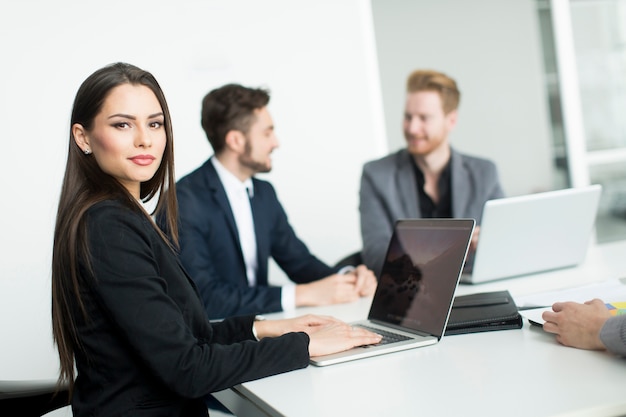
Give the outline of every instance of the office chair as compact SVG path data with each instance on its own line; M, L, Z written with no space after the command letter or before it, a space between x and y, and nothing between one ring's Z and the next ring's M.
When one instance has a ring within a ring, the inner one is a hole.
M357 251L357 252L352 253L338 261L334 266L334 268L339 269L345 266L355 266L359 265L363 263L362 260L361 251Z
M68 389L64 388L57 391L56 381L0 381L0 416L7 417L15 416L24 417L39 417L57 409L67 406L70 402Z

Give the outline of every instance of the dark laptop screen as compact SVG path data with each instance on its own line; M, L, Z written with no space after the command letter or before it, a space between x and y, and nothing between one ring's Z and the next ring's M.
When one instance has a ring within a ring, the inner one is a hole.
M400 326L434 335L438 337L442 336L460 274L462 269L474 224L472 219L416 219L398 221L391 239L368 318Z

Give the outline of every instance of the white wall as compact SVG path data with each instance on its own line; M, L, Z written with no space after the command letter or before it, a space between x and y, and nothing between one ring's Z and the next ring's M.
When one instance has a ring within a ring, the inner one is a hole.
M106 2L27 0L22 1L2 0L0 7L0 122L3 127L3 154L0 177L3 192L0 243L3 252L0 258L0 379L55 377L58 363L51 339L50 318L50 261L55 211L66 158L71 103L78 86L93 70L115 61L128 61L152 72L164 88L173 117L178 178L198 166L212 153L199 123L201 98L211 89L230 81L271 88L273 98L270 104L281 146L274 155L275 170L267 176L273 181L297 232L319 257L330 263L361 246L358 225L358 182L362 163L386 152L383 117L369 2L365 0L263 0L218 1L214 0L110 0Z
M535 0L372 0L377 47L389 147L393 150L404 146L401 124L403 116L406 78L411 71L418 68L432 68L446 73L456 79L462 94L457 127L451 136L452 145L461 151L490 158L498 165L502 183L507 195L517 195L554 188L549 114L544 84L541 46Z

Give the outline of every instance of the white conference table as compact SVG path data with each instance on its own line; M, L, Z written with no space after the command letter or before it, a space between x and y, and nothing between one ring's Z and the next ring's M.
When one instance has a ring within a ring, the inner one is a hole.
M445 336L435 345L321 368L312 366L299 370L239 385L215 394L237 416L295 416L302 417L367 416L411 417L420 415L441 416L626 416L626 359L603 352L579 350L558 345L553 336L525 321L522 329L449 336ZM626 241L591 247L584 263L578 267L476 285L459 285L457 295L508 289L514 298L536 293L601 282L626 276ZM271 314L268 318L291 317L307 313L328 314L347 321L359 320L367 316L371 299L367 298L353 304L301 309L291 312Z

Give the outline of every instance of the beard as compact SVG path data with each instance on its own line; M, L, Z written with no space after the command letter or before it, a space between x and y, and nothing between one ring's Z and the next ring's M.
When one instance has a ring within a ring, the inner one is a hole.
M251 145L249 140L247 140L245 145L245 149L244 153L239 158L239 163L244 166L256 173L267 173L271 171L272 167L271 162L267 161L262 162L254 159L252 155L253 154Z
M414 156L425 156L430 154L443 146L447 143L445 134L441 133L424 138L417 142L415 137L409 134L405 133L405 140L407 144L407 148L408 152Z

